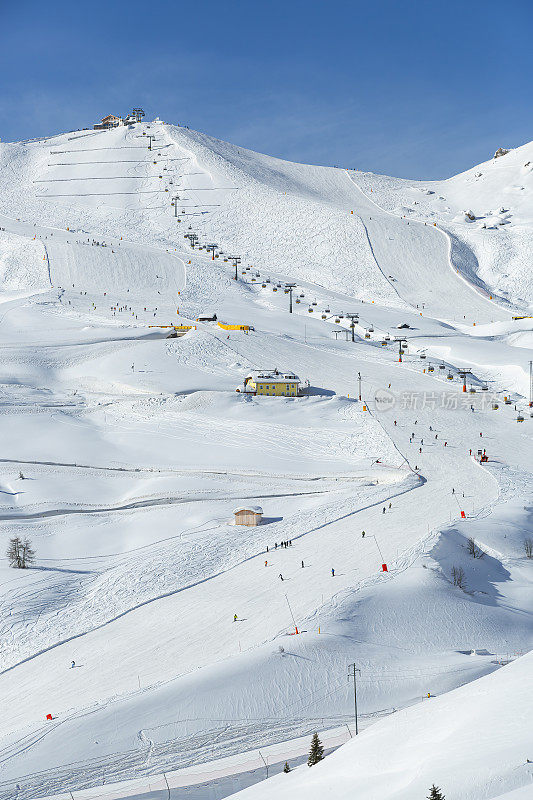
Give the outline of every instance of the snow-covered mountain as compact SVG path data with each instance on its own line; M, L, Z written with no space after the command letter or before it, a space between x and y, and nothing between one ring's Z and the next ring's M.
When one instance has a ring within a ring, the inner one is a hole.
M528 361L532 358L531 277L523 266L531 239L530 172L522 173L531 144L440 184L404 181L353 171L288 163L239 148L182 127L155 122L104 131L80 131L26 143L0 144L0 293L1 397L0 511L3 551L13 536L30 539L37 556L32 570L14 570L0 561L0 693L5 711L0 721L0 798L35 798L97 784L190 768L209 776L209 763L225 757L220 798L265 776L248 767L253 748L267 748L273 764L305 757L309 733L319 729L335 747L351 731L353 696L346 669L357 663L360 727L393 730L398 710L455 689L488 674L531 648L531 564L523 547L531 532L531 428ZM262 397L236 392L251 369L292 369L308 387L300 398ZM247 503L263 507L263 524L255 529L233 525L233 509ZM248 331L196 320L207 312ZM167 339L172 325L191 327L183 337ZM291 314L285 283L295 284ZM485 556L472 558L472 536ZM463 369L472 370L463 393Z

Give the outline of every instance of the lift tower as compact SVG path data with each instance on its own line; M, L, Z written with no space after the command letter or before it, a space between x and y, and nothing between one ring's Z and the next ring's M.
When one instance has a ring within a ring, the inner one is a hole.
M345 313L343 316L346 318L350 319L351 339L352 342L355 342L354 330L356 322L360 321L359 320L359 313Z
M457 371L462 378L463 380L463 388L462 390L465 394L467 390L466 383L466 376L473 373L471 369L461 369Z

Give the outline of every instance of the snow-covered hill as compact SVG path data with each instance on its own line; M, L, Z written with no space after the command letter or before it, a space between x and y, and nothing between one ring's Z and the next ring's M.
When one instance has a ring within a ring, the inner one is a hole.
M532 711L530 684L533 658L529 655L493 674L438 698L432 698L376 724L323 761L310 769L305 765L287 775L283 774L235 795L240 800L264 800L275 797L281 800L303 796L308 800L318 800L329 794L341 800L356 796L364 800L379 797L388 800L411 800L415 797L425 797L432 785L438 786L445 796L463 800L478 800L482 798L509 798L530 796L533 780L533 769L529 754L533 745L533 734L528 721Z
M103 132L76 132L29 143L0 144L0 399L0 512L3 551L12 536L29 537L38 555L34 569L17 571L0 562L0 692L7 710L0 720L0 798L31 798L106 782L194 765L349 723L353 706L346 665L356 662L361 671L360 706L363 728L398 708L418 704L428 692L439 695L491 672L531 647L531 565L523 546L531 530L529 375L532 320L514 320L531 291L523 280L516 295L490 276L490 265L446 213L412 183L281 161L157 121ZM309 387L300 398L255 397L235 392L249 370L277 367L294 370ZM233 526L233 509L245 503L263 506L265 519L258 529ZM487 193L503 193L514 177L502 165L512 154L500 158ZM251 330L233 330L195 319L208 311ZM408 219L398 200L404 191L424 199ZM476 560L467 553L472 535L486 555ZM182 338L166 339L174 324L192 327ZM527 204L513 212L528 236ZM449 180L459 199L466 177ZM463 588L453 585L452 569L464 572ZM294 283L292 315L284 286ZM465 394L460 369L471 369ZM189 234L197 234L202 249L190 247ZM480 447L490 461L474 459ZM217 243L216 258L204 247Z

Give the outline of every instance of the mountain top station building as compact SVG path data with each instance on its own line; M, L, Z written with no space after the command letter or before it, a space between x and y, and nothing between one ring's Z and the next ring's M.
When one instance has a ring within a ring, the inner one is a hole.
M135 108L124 118L110 114L103 118L100 123L96 124L92 127L96 130L106 130L126 125L131 125L141 121L144 116L144 110Z
M253 371L246 376L244 380L243 388L237 387L238 392L248 393L257 395L274 396L297 397L299 393L299 389L301 382L298 376L291 372L281 372L276 369L270 370Z

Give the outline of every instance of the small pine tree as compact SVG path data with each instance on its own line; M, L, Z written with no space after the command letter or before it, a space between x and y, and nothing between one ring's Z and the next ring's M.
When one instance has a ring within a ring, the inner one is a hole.
M445 800L445 798L440 789L433 784L430 790L430 794L427 799L428 800Z
M320 761L324 758L324 749L320 740L317 733L315 732L312 738L310 751L308 759L308 766L314 765Z
M291 769L287 761L286 760L283 770L284 773L288 773L292 770Z

